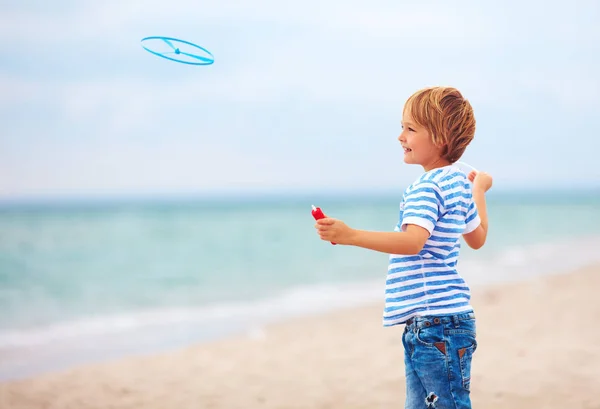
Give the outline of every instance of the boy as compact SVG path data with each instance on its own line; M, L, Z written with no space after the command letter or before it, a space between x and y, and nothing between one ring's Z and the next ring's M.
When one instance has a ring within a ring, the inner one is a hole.
M317 221L315 226L322 240L360 247L390 254L386 285L386 294L383 326L405 325L402 339L405 351L406 383L406 409L426 408L471 408L470 395L470 377L472 356L477 346L474 311L470 304L470 289L456 270L462 236L467 244L474 249L482 247L486 241L488 226L485 192L493 185L491 176L483 172L470 172L468 176L453 164L460 158L473 138L475 131L475 119L471 105L454 87L433 87L417 91L406 102L403 113L402 132L398 139L404 149L404 163L421 165L425 173L406 189L400 207L399 222L393 232L374 232L350 228L342 221L327 217Z

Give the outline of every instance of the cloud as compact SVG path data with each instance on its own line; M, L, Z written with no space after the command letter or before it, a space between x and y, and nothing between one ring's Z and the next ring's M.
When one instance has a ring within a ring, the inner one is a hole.
M306 170L314 160L326 175L319 183L343 186L358 181L365 185L397 183L396 156L390 151L404 100L419 87L430 85L455 85L471 100L480 119L478 145L472 149L478 163L489 163L510 180L513 170L527 165L531 155L510 155L522 165L507 167L504 159L513 147L492 148L484 141L511 134L526 149L537 149L542 134L547 142L562 138L569 122L577 121L583 134L598 132L594 119L600 96L597 74L600 61L592 51L600 32L593 15L599 10L595 3L577 2L566 8L538 2L500 5L469 2L452 6L437 2L408 3L373 1L281 3L274 0L199 2L188 0L159 1L113 0L103 3L89 1L48 4L15 3L0 12L0 34L6 39L0 47L0 106L5 127L0 136L0 162L13 176L2 184L6 194L30 189L109 188L193 187L206 185L191 176L220 166L231 157L232 169L244 169L244 183L250 185L285 185L286 180L309 187L320 171ZM159 34L199 41L216 55L214 66L192 67L163 60L144 51L138 42L143 36ZM225 170L214 174L214 186L240 180ZM329 163L325 153L309 149L320 144L340 151ZM201 152L208 156L200 162L215 165L207 168L193 162L188 152ZM362 155L373 172L355 170ZM164 150L160 170L147 160L159 158ZM541 171L530 176L537 179L550 178ZM561 118L547 119L547 112L560 113ZM558 151L543 148L545 156ZM252 167L259 159L265 166Z

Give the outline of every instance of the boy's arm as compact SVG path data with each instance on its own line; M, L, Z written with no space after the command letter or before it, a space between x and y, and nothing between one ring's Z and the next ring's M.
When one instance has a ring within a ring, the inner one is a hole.
M360 230L354 230L352 236L353 245L390 254L415 255L422 250L433 231L439 217L443 212L443 205L441 192L438 186L430 181L423 181L414 185L413 189L407 194L401 224L397 229L401 231L389 232L375 232Z
M435 183L427 181L417 183L405 197L402 219L394 232L380 232L352 229L339 220L325 218L317 221L317 228L322 239L342 244L351 245L390 254L414 255L420 252L431 235L439 217L443 212L442 196L439 188Z
M485 194L485 190L476 187L473 191L473 199L475 203L479 217L481 221L479 225L475 230L463 235L465 241L472 249L479 249L485 244L488 230L488 221L486 203Z
M349 239L348 244L355 246L390 254L397 254L410 255L417 254L421 251L430 235L428 230L417 225L411 224L407 224L405 231L399 232L379 232L353 229L351 236Z

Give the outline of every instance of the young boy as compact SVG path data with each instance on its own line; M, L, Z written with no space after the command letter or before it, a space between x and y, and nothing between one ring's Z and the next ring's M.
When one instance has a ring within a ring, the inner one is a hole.
M406 408L452 408L456 409L471 408L470 395L471 359L477 346L475 318L470 302L470 289L457 271L461 235L470 247L477 249L483 246L486 240L488 226L485 193L493 185L491 176L483 172L471 172L467 175L453 164L462 156L475 134L475 119L471 105L458 90L448 87L434 87L419 90L407 100L403 111L402 132L398 139L403 148L405 163L421 165L425 171L405 192L400 206L399 221L393 232L376 232L353 229L340 220L327 217L317 221L315 226L322 240L360 247L390 254L386 285L383 326L405 325L402 339L405 352L406 382Z

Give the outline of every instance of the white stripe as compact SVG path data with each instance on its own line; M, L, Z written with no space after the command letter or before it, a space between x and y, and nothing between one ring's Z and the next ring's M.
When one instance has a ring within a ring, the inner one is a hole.
M421 273L417 273L417 277L407 280L403 280L395 282L390 282L396 279L405 276L401 274L388 274L385 285L386 285L386 289L389 288L394 288L406 286L414 284L417 282L429 283L431 282L445 280L454 280L462 278L459 274L437 275L433 276L423 277Z
M417 292L416 290L425 291L427 292L447 287L451 285L454 286L461 286L465 287L467 286L466 282L460 283L454 283L434 285L428 285L428 284L436 281L455 280L462 278L458 275L446 275L440 276L427 277L423 279L419 278L403 281L393 283L389 283L386 281L385 289L387 298L396 298ZM387 294L387 290L413 285L420 282L424 285L414 289L397 292L391 297L391 294ZM455 291L463 292L466 290L450 290ZM433 296L437 294L432 294Z
M477 209L475 204L473 203L475 202L471 202L470 207L470 208L467 212L467 218L471 216L475 213Z
M443 222L444 222L448 220L453 220L461 222L464 222L465 218L465 215L447 214L443 216L443 218L439 220Z
M459 233L455 233L441 232L437 230L434 229L434 234L432 234L439 237L448 238L453 238L458 239L460 235Z
M423 264L423 272L435 271L441 267L435 265L444 262L437 259L421 257L421 259L413 261L406 261L401 259L406 258L414 256L390 255L390 264L388 270L395 268L403 268ZM400 259L392 263L392 259Z
M402 320L406 320L416 315L440 315L455 314L472 310L472 305L468 304L467 305L458 307L443 308L434 310L428 310L402 318L398 319L390 320L391 321L399 322ZM388 312L384 312L383 316L385 319L389 319L389 317L394 317L394 316L403 314L413 309L420 307L421 306L414 306L400 310L396 310ZM463 300L463 302L467 302L467 300ZM425 307L425 305L422 306Z
M436 315L445 315L456 314L464 312L470 311L473 309L471 305L469 304L465 306L464 306L441 309L434 310L430 311ZM463 300L465 302L469 300Z
M407 276L417 274L424 274L434 272L442 272L450 270L448 267L432 266L434 267L428 266L424 263L421 269L399 271L391 273L391 270L398 268L402 268L409 267L409 265L403 265L400 263L395 263L390 265L390 268L388 268L389 274L390 277L395 276ZM422 264L419 260L417 263L411 265L411 266L418 265Z
M462 228L464 225L464 223L459 225L460 224L453 224L444 222L444 219L440 219L437 224L437 226L444 228L458 229L462 229Z
M394 316L403 314L411 310L421 307L421 306L417 305L412 306L408 307L405 308L392 311L384 311L383 317L392 317ZM423 303L422 307L426 307Z
M432 217L434 220L437 219L438 215L437 208L433 207L431 207L431 203L429 203L426 209L417 209L412 207L412 204L406 206L404 210L404 214L411 213L417 213L421 214L425 213ZM410 218L415 218L415 216L411 215ZM427 218L427 222L430 223L430 222ZM404 225L404 221L403 219L403 223Z
M438 210L437 209L436 204L431 202L432 201L424 200L423 201L422 196L418 196L417 200L411 198L411 202L405 203L405 209L417 206L426 206L429 208ZM437 198L433 195L432 199L435 199L436 203L438 202Z
M417 288L400 292L390 294L386 293L386 306L402 305L408 303L410 300L410 303L418 302L427 298L427 294L424 294L422 297L404 301L400 302L391 302L387 300L395 298L407 296L415 294L422 292L425 292L425 287L422 286ZM386 288L386 290L388 289L390 288Z
M432 236L424 243L433 246L454 247L458 246L460 242L459 243L458 239L454 241L447 241L437 240Z
M451 296L458 294L465 294L466 296L470 296L469 292L462 290L450 290L450 291L438 294L426 294L421 297L408 300L400 301L388 301L394 298L411 295L423 291L420 287L419 289L402 292L401 295L395 296L397 295L391 296L390 294L386 294L386 307L398 307L404 305L408 303L414 303L427 300L426 299ZM438 306L448 304L452 304L458 302L464 302L468 300L465 298L458 298L454 300L447 300L439 301L431 303L427 303L428 306Z
M421 276L417 277L413 279L401 281L396 283L390 283L388 282L395 279L393 278L398 278L403 276L401 275L397 276L399 277L394 277L394 275L390 274L387 279L386 282L386 290L390 288L396 288L414 284L422 281L423 279Z

